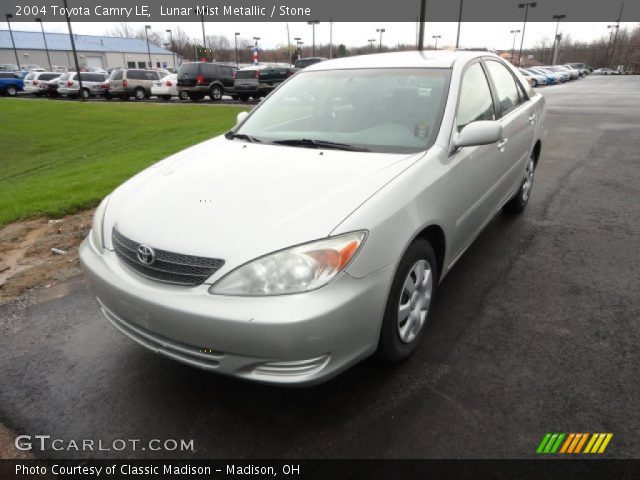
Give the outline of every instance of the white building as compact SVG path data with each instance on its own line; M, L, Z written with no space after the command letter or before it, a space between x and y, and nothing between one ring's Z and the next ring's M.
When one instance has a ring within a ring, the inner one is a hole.
M132 38L82 35L74 35L74 39L80 67L99 67L105 69L112 67L141 68L173 68L174 55L170 51L149 43L150 59L146 41ZM53 33L45 33L46 43L41 32L13 31L13 37L20 65L37 64L48 70L50 64L47 57L46 46L48 48L52 66L75 67L69 34ZM0 30L0 63L16 64L16 60L9 30Z

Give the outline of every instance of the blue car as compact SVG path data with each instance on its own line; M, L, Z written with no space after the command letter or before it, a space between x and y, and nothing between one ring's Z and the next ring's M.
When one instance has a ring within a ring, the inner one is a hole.
M17 96L18 91L24 91L24 82L19 73L13 72L4 72L0 71L0 94L4 95L13 96Z

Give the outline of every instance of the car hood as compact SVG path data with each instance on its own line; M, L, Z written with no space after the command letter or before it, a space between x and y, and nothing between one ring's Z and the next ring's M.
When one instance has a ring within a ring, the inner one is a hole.
M160 249L178 253L225 259L225 265L219 274L267 253L327 236L338 224L383 186L418 159L422 154L409 155L351 152L255 144L218 137L190 148L154 165L126 182L111 195L104 219L105 247L112 250L111 233L113 227L132 240Z

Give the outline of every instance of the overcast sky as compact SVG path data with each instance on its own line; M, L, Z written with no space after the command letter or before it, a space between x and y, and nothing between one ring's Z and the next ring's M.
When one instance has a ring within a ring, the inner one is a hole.
M366 45L368 39L376 38L376 46L379 38L375 28L384 28L383 44L392 46L399 43L416 44L416 23L355 23L333 22L333 43L354 46ZM522 30L522 22L494 23L462 22L460 47L484 47L498 49L511 49L513 40L510 30L518 29ZM235 32L240 32L242 37L249 38L256 36L261 37L260 47L268 47L287 44L287 32L285 23L268 22L206 22L205 27L207 34L224 34L232 40ZM588 41L608 33L606 22L566 22L560 24L560 31L576 40ZM443 37L437 41L439 46L455 45L457 26L456 22L426 23L425 43L429 45L433 43L432 36L437 34ZM545 39L549 42L553 39L556 23L541 22L526 24L525 48L534 46L539 40ZM161 32L179 26L195 39L201 39L202 35L201 24L192 22L167 23L155 22L151 24L154 30ZM118 27L119 23L77 22L73 24L74 33L83 34L101 34ZM312 42L312 27L304 23L289 23L291 43L295 37L299 37L309 46ZM329 22L316 25L316 44L329 44ZM61 22L44 22L45 31L67 33L66 24ZM16 30L39 30L39 24L35 23L15 23L11 26ZM143 28L145 23L129 23L134 29ZM621 22L621 27L625 26L634 27L634 23ZM519 46L520 36L515 43Z

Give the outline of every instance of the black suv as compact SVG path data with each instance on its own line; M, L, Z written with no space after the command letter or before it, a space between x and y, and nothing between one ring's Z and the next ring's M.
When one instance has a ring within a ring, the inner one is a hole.
M237 97L245 101L250 97L258 99L267 95L281 83L294 73L292 68L273 65L258 65L244 68L236 72L235 77L235 93Z
M213 102L220 100L224 94L235 96L234 85L234 74L237 68L226 64L201 62L190 62L182 64L177 73L177 85L179 92L186 92L189 98L194 101L202 100L207 94Z

